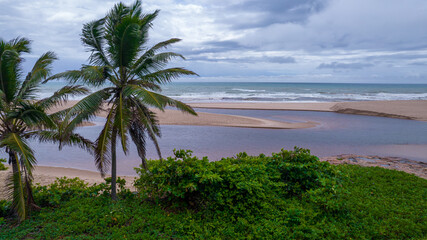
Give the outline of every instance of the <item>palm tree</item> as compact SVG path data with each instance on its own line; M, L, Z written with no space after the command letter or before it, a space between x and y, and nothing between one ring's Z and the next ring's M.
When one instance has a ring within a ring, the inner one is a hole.
M30 41L24 38L17 38L7 42L0 39L0 147L4 149L9 156L9 162L12 166L12 173L9 184L12 195L12 205L18 215L20 222L27 217L30 210L36 208L32 194L31 184L32 180L32 171L36 162L34 152L28 144L27 138L36 138L42 141L49 141L60 142L64 144L78 145L89 150L92 148L91 142L72 132L72 130L66 134L57 131L57 127L61 122L58 113L49 115L46 111L67 99L67 96L71 94L83 94L88 92L87 89L80 86L67 86L57 91L50 97L39 100L35 100L35 95L41 83L50 75L52 62L57 59L53 52L48 52L44 54L38 59L30 72L22 80L23 72L21 64L22 60L21 53L30 53Z
M168 82L183 75L198 75L193 72L182 68L166 68L169 61L176 57L184 59L182 55L171 52L158 52L181 40L174 38L156 44L150 48L146 47L148 39L148 31L160 11L147 14L142 13L141 2L138 0L129 7L120 2L114 6L104 18L90 22L84 25L82 31L82 42L91 54L89 58L89 65L83 65L80 70L70 71L55 75L53 78L65 78L72 82L82 82L90 86L101 87L106 87L82 99L69 113L76 116L82 113L81 120L89 118L102 109L103 103L108 103L106 122L95 144L95 164L103 176L111 163L111 195L113 200L117 199L116 194L116 142L118 136L124 153L128 152L128 134L137 147L138 154L142 161L142 165L146 167L145 154L146 133L154 143L161 159L157 138L161 136L156 116L148 107L153 107L163 110L167 106L172 106L184 112L196 115L195 111L187 105L179 101L174 100L158 93L161 89L160 85Z

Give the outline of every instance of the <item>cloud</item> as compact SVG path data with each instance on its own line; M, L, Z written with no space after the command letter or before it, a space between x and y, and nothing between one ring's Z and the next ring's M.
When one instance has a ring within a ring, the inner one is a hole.
M427 32L424 28L427 24L427 0L408 0L404 2L400 0L326 0L225 0L145 0L142 5L145 12L161 9L159 17L155 20L148 45L174 37L184 40L168 49L182 54L189 60L174 62L178 66L182 65L202 75L206 79L232 79L245 76L241 79L267 79L305 81L328 81L335 78L339 81L366 81L372 79L378 82L390 81L401 82L414 81L427 83L427 69L424 64L427 60ZM103 17L117 1L107 1L95 0L91 1L75 0L52 1L46 0L23 1L0 0L0 38L7 40L20 36L27 37L33 40L33 54L26 56L30 63L44 52L51 50L55 51L61 59L55 66L55 72L72 69L86 63L89 55L80 42L80 35L83 24L89 21ZM333 75L329 77L313 77L320 72ZM124 0L127 5L134 0Z
M232 14L223 20L231 24L231 28L236 29L261 28L279 23L304 23L311 15L320 11L327 5L328 1L326 0L304 0L294 1L272 0L266 1L252 0L248 0L226 7L232 10L235 14ZM240 18L239 15L252 15L253 18Z
M374 66L373 64L365 63L359 63L361 62L353 63L345 63L333 62L331 63L323 63L321 64L316 68L321 69L353 69L357 70L365 68Z

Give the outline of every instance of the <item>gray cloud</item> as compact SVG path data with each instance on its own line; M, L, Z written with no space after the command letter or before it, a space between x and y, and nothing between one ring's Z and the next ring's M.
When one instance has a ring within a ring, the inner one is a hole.
M208 57L206 56L195 56L188 59L191 60L203 61L214 62L220 62L241 63L272 63L283 64L296 63L296 62L295 58L291 57L278 57L274 56L274 57L271 56L253 57L229 58Z
M304 23L311 15L320 11L325 8L329 0L304 0L294 1L272 0L267 1L251 0L247 0L233 5L227 6L229 12L249 14L247 13L253 13L254 18L241 18L233 16L224 18L224 21L230 24L232 29L242 29L266 27L273 24L282 23Z
M321 64L316 68L321 69L355 69L357 70L365 68L374 66L373 64L356 62L357 63L345 63L333 62L331 63L323 63Z
M425 27L427 23L427 1L421 0L374 0L229 0L225 1L217 0L143 0L144 11L150 12L156 9L162 9L150 33L150 45L174 37L182 38L184 40L168 50L183 53L188 60L175 62L176 66L184 66L202 75L206 79L226 79L221 76L233 79L243 76L247 79L262 80L266 78L287 81L324 81L363 82L410 82L427 83L427 48ZM33 1L27 0L18 1L0 0L0 38L7 40L19 36L27 37L33 40L33 54L25 56L30 64L42 53L51 50L55 51L61 59L55 66L55 72L76 68L87 61L88 54L84 49L80 41L81 28L84 23L104 16L116 1L104 1L64 0L60 1L38 0ZM123 0L128 4L134 0Z

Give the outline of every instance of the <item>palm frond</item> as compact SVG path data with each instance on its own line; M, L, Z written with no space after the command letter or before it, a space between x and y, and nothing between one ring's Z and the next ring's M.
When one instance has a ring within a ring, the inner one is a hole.
M114 104L116 107L116 113L114 121L114 125L116 128L120 137L121 142L123 151L126 155L128 151L127 135L127 131L131 115L130 109L125 105L122 93L119 93L119 96Z
M19 159L21 162L23 166L28 172L31 176L31 174L33 167L36 163L37 162L33 151L29 146L27 142L18 135L20 134L14 133L8 133L0 142L0 146L3 147L7 147L7 148L12 150L18 154L19 155Z
M160 70L146 75L139 73L137 73L138 77L142 80L155 83L162 84L171 82L174 79L176 79L182 76L189 76L194 75L198 76L195 72L182 68L167 68L169 69Z
M22 73L20 66L21 59L18 51L14 49L9 45L3 42L0 46L1 47L0 52L1 52L0 59L0 90L5 94L5 98L6 102L12 102L16 94L19 84L19 79Z
M80 85L71 86L69 85L70 86L65 86L60 89L53 94L52 96L42 99L36 103L42 107L42 108L47 110L59 105L67 101L69 96L75 96L79 95L88 94L89 93L89 89Z
M40 142L45 142L60 143L59 145L60 149L64 146L76 146L80 148L85 150L91 154L93 154L94 150L94 146L93 142L76 133L67 133L65 134L57 131L49 130L43 130L45 131L40 131L34 132L36 133L32 135L33 138L37 138Z
M33 99L36 97L34 93L38 90L39 84L51 74L53 60L57 60L57 56L52 52L49 51L41 56L36 62L31 72L28 73L26 78L22 84L18 94L17 98L22 99Z
M60 113L66 113L63 120L63 124L67 124L67 126L62 128L69 132L75 129L75 127L85 121L92 119L95 115L100 110L104 100L108 99L112 93L109 92L111 88L105 88L93 93L82 99L72 107Z
M8 44L19 53L30 53L30 46L31 42L29 39L20 37L18 37L11 40L10 40Z
M181 41L181 39L175 38L171 38L171 39L161 42L160 42L156 44L152 47L146 51L145 51L134 65L137 66L138 66L146 59L151 57L155 55L159 50L164 49L177 42Z
M165 53L160 53L145 59L140 63L139 64L134 66L131 73L133 75L140 75L138 76L144 75L163 70L167 65L170 60L174 58L178 58L185 59L181 54L179 54L171 52L163 52Z
M22 174L20 170L20 168L19 161L15 160L16 167L17 171L12 172L8 177L7 179L6 186L10 193L12 200L12 208L14 209L18 216L18 220L21 222L25 220L27 216L27 211L25 203L25 198L24 185L22 179Z
M127 16L114 26L113 36L112 34L111 39L111 43L107 48L112 61L113 66L120 68L121 75L124 67L129 67L134 60L138 53L140 45L140 38L139 19L135 17Z
M63 79L73 84L78 83L86 84L87 85L97 87L103 85L108 78L110 77L111 73L111 69L107 66L95 66L83 65L80 70L73 70L60 73L53 75L47 79L44 83L51 80L58 79Z
M104 51L104 36L105 32L104 28L105 18L96 20L83 25L82 34L81 39L83 43L91 53L88 61L92 64L103 66L109 66L110 64L107 56Z
M140 157L143 162L142 164L145 165L145 138L142 140L138 140L138 137L146 137L140 134L146 131L148 135L153 142L155 146L157 152L160 159L162 159L161 153L159 145L156 138L161 136L159 127L159 123L155 114L155 113L150 110L138 99L132 98L133 106L134 108L134 112L132 120L133 121L131 127L133 127L134 135L132 138L138 148L142 148L137 151L141 151ZM135 142L134 138L135 139L139 142ZM128 131L131 132L131 129ZM144 143L144 145L140 145Z
M33 102L25 101L21 101L17 103L17 107L14 111L10 111L7 113L7 117L11 119L17 119L21 120L29 127L39 126L42 127L47 127L49 128L54 126L54 122L52 120L46 113L42 107L37 104Z
M157 108L164 111L164 107L167 105L168 101L168 97L145 89L137 85L132 85L128 84L130 85L125 86L123 90L123 95L126 97L134 96L139 99L143 102L149 105Z
M132 122L129 128L129 133L136 147L138 154L139 157L141 158L142 164L145 169L147 168L146 159L146 148L145 133L145 129L142 125L135 121L132 121Z
M103 177L105 173L108 170L107 167L111 162L110 151L110 143L112 138L113 120L115 113L115 109L111 108L108 115L107 114L106 122L100 134L95 143L95 164Z

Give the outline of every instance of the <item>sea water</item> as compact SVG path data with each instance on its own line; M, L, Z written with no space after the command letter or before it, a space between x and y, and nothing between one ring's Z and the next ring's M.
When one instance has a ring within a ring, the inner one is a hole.
M427 84L355 84L333 83L286 83L252 82L174 82L162 86L162 94L186 102L330 102L353 101L388 100L427 100ZM66 83L52 81L42 86L39 97L43 98L49 96L55 91L61 88ZM83 96L74 96L69 99L79 99ZM90 89L95 92L98 89Z

